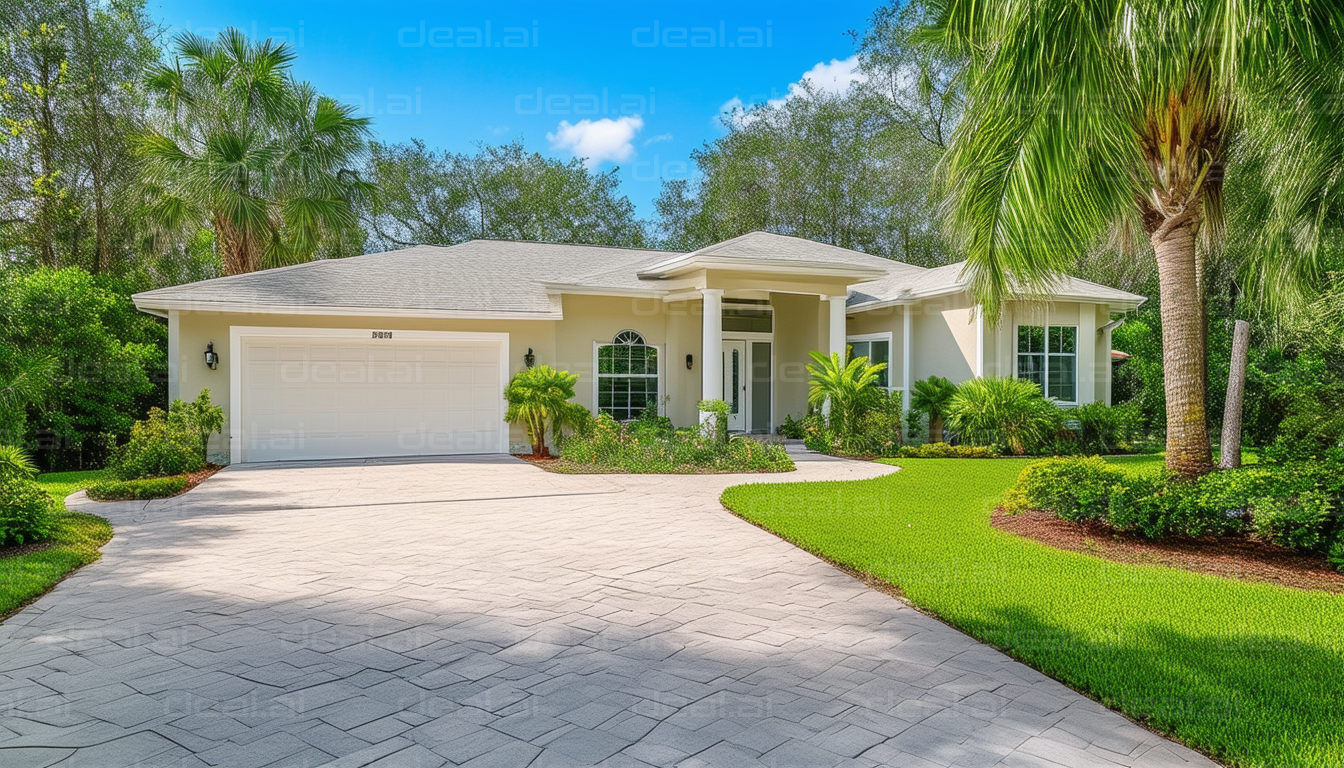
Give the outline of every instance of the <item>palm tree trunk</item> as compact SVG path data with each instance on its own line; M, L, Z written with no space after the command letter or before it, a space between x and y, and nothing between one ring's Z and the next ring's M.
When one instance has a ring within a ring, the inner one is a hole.
M1220 465L1224 469L1241 467L1242 422L1247 361L1249 342L1249 323L1244 320L1237 320L1235 324L1224 417L1222 431Z
M943 420L941 414L935 414L931 413L929 420L929 434L930 442L939 443L944 441L943 430Z
M1194 477L1211 471L1213 464L1206 420L1204 324L1205 304L1200 295L1195 240L1195 221L1187 220L1165 231L1159 230L1153 239L1159 275L1167 422L1166 467L1184 477Z

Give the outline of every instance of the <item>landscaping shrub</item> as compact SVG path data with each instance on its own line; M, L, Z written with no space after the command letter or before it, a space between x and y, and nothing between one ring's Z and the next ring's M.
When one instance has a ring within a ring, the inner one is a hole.
M1074 521L1106 518L1110 510L1110 500L1125 478L1125 473L1098 457L1081 457L1054 458L1032 463L1022 470L1015 486L1009 493L1005 507L1012 512L1030 510L1047 510L1064 519Z
M211 433L221 433L225 417L222 407L212 405L209 387L200 391L196 400L188 403L178 399L171 404L168 418L175 428L195 435L199 443L199 451L202 462L208 462L208 446Z
M638 425L638 422L619 423L606 413L593 417L591 428L567 438L561 455L565 460L603 470L637 473L684 473L700 471L735 472L787 471L794 469L794 464L782 445L761 443L744 437L735 437L721 443L717 438L716 430L684 429L665 432Z
M1336 537L1336 540L1332 543L1327 552L1327 561L1337 570L1344 573L1344 535Z
M1335 504L1333 499L1320 491L1306 491L1291 497L1264 497L1255 499L1252 505L1254 529L1257 534L1280 546L1299 551L1313 551L1322 548L1327 542Z
M144 500L170 497L183 492L186 488L188 480L186 475L123 481L112 480L96 482L85 491L89 498L99 501Z
M805 419L794 419L791 414L787 414L783 423L778 429L778 434L789 439L805 439Z
M1142 415L1137 404L1128 403L1110 407L1099 401L1076 407L1067 413L1068 420L1076 424L1075 430L1080 450L1091 453L1129 452L1132 448L1131 443L1133 436L1142 426Z
M0 445L0 478L6 478L15 477L32 479L37 474L37 468L27 453L20 448L12 446Z
M911 410L927 416L929 439L933 442L944 442L943 429L944 420L957 391L957 387L951 380L935 375L916 382L912 387Z
M516 373L505 388L504 396L509 406L503 420L510 423L520 423L524 426L534 457L545 457L550 455L546 440L548 428L555 433L557 443L562 441L562 431L565 426L578 427L587 421L588 413L582 406L568 401L575 396L574 387L580 376L557 370L547 365L540 365Z
M941 442L936 442L915 446L902 446L897 453L898 458L993 458L999 455L994 446L981 446L959 445L954 446Z
M718 444L725 445L729 442L729 419L730 405L722 399L706 399L698 402L697 408L700 413L710 414L710 418L701 425Z
M45 540L51 537L55 531L54 500L38 483L29 477L10 474L0 477L0 546L23 545Z
M114 450L107 467L116 478L130 480L175 475L198 471L204 467L206 462L200 451L200 439L196 430L185 428L185 420L172 418L160 408L152 408L145 420L132 425L130 441Z
M963 383L949 405L948 424L964 441L974 445L1002 445L1015 454L1037 453L1049 446L1062 427L1063 415L1057 406L1042 397L1040 387L1033 382L1009 377L976 378Z
M1344 387L1332 384L1319 384L1297 390L1287 406L1287 414L1280 424L1275 442L1265 450L1266 458L1277 461L1309 460L1344 446Z
M809 354L814 361L805 367L809 375L808 403L812 408L821 409L829 403L828 426L836 438L856 435L858 431L858 420L867 411L876 407L883 407L878 401L888 393L877 385L879 375L886 367L886 363L870 364L866 357L858 356L842 363L840 352L832 353L828 358L815 350Z

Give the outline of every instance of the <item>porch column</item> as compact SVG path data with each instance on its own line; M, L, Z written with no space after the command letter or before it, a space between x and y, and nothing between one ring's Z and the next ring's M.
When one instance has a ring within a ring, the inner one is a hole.
M702 381L702 399L723 399L722 312L722 298L724 291L720 289L702 289L703 304L702 319L702 352L701 359ZM708 420L709 414L700 413L701 422Z
M829 307L828 340L828 355L838 353L840 357L840 362L842 366L846 363L847 340L846 327L846 316L845 312L847 295L825 297ZM830 413L830 403L828 399L823 406L823 411L828 417Z
M829 343L828 354L840 353L842 365L845 361L847 344L846 323L846 315L845 311L847 296L832 296L825 298L829 304Z

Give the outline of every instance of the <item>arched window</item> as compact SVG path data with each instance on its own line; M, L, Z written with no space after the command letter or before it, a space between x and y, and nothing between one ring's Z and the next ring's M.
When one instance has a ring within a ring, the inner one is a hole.
M597 352L597 382L598 410L622 421L635 419L648 407L658 408L658 348L646 344L643 336L634 330L623 330L614 337L612 343L600 345Z

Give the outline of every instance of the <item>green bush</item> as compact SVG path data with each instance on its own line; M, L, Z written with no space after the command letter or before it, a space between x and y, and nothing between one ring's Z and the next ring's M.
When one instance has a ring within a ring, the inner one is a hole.
M1048 511L1066 520L1077 521L1108 518L1110 510L1110 500L1125 479L1125 473L1098 457L1083 457L1052 458L1030 464L1020 472L1016 485L1009 493L1006 508L1013 512L1031 509Z
M1327 561L1337 570L1344 573L1344 535L1339 535L1336 539L1330 546L1327 552Z
M734 472L788 471L794 469L794 464L782 445L761 443L744 437L736 437L720 443L712 430L686 429L663 432L633 422L622 424L606 414L598 414L593 420L589 429L566 439L562 452L565 460L601 471L619 471L633 473L684 473L701 471Z
M1104 453L1129 452L1132 448L1133 435L1142 427L1142 415L1137 404L1128 403L1110 407L1099 401L1077 407L1067 412L1067 419L1077 424L1075 431L1080 450L1090 453Z
M114 480L95 482L85 491L89 498L99 501L144 500L169 497L184 492L188 481L186 475L170 476L136 480L118 481Z
M981 446L959 445L954 446L941 442L936 442L915 446L902 446L896 455L900 458L993 458L999 455L994 446Z
M36 481L30 478L11 474L0 478L0 546L22 545L42 541L51 537L55 533L54 500Z
M222 428L225 418L223 409L211 403L210 388L205 388L200 391L196 400L188 403L179 399L170 404L169 419L175 429L196 435L199 445L200 459L204 462L208 462L208 446L211 433L222 433Z
M1318 491L1306 491L1292 497L1267 497L1255 499L1252 505L1254 529L1257 534L1280 546L1299 551L1310 551L1319 550L1326 544L1335 504L1331 497Z
M1333 384L1320 384L1301 388L1288 403L1286 416L1280 423L1275 443L1265 449L1266 458L1277 461L1309 460L1344 446L1344 387Z
M710 418L702 426L709 432L711 437L721 445L727 445L729 433L729 414L731 406L725 401L721 399L706 399L698 402L697 408L700 413L710 414Z
M124 480L132 480L175 475L199 471L206 465L200 451L200 438L195 430L185 428L183 420L171 418L161 409L152 407L147 418L132 425L130 441L114 450L108 468L115 477Z
M779 435L789 439L805 439L805 419L794 419L791 414L786 414L784 422L777 430Z
M1018 455L1038 453L1051 445L1062 427L1063 414L1054 403L1043 398L1039 386L1033 382L1009 377L992 377L968 380L960 386L948 407L948 425L965 442L975 445L1003 445L1011 452Z
M0 478L14 477L31 479L36 476L37 468L27 453L20 448L12 446L0 445Z

